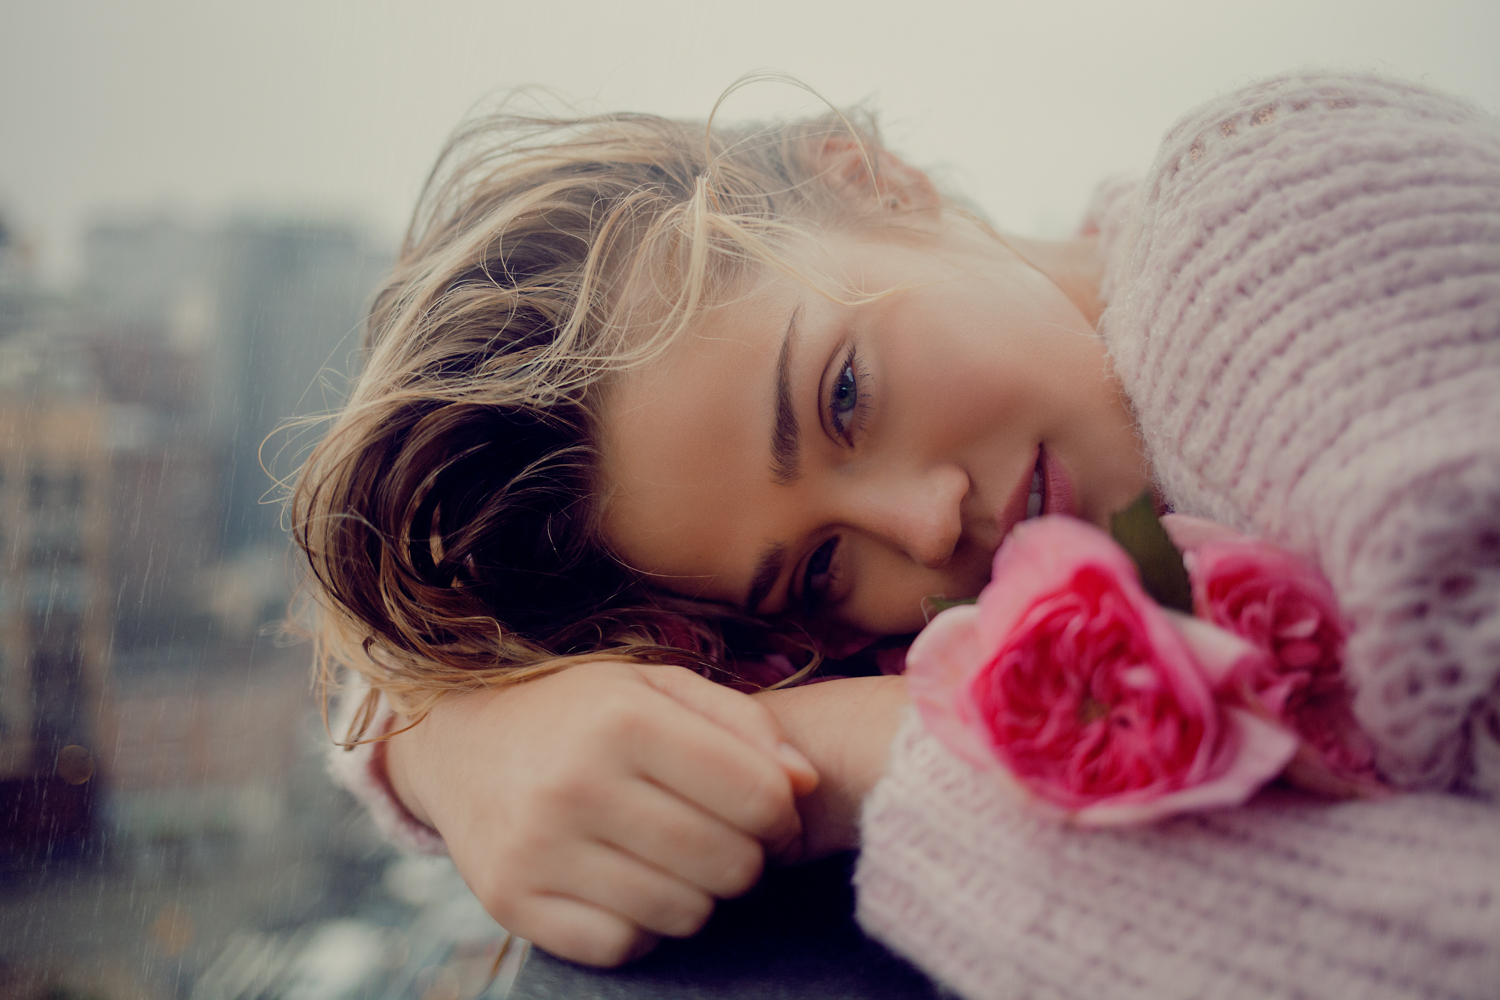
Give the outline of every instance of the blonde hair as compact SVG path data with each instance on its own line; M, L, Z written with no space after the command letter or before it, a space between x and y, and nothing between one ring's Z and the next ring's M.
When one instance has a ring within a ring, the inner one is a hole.
M775 633L728 608L675 599L652 590L611 554L598 526L598 407L611 375L645 363L761 267L801 274L792 246L802 234L900 224L906 204L881 174L883 154L874 120L836 112L809 120L723 127L636 114L546 118L503 109L467 120L448 142L426 184L394 269L376 298L365 328L363 369L329 431L299 471L290 504L293 533L311 571L304 589L324 691L342 666L367 677L373 692L349 740L361 737L380 691L398 711L420 716L446 690L517 682L586 659L618 655L721 671L732 647L775 648Z

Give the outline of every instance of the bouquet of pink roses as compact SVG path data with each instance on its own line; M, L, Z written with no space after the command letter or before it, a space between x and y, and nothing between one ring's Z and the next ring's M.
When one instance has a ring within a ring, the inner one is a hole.
M935 617L910 648L906 669L910 690L928 729L956 754L994 773L1039 808L1080 824L1105 825L1144 822L1176 812L1236 805L1279 775L1312 790L1341 795L1378 794L1372 746L1354 722L1342 666L1344 624L1331 588L1321 574L1296 556L1212 523L1171 514L1158 523L1145 498L1115 524L1131 553L1095 526L1065 517L1045 516L1017 525L995 556L993 577L975 603L951 607Z

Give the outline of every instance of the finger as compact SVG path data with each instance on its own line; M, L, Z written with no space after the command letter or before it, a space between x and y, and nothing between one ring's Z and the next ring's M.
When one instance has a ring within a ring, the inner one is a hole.
M593 841L577 852L566 870L549 879L547 893L571 897L617 914L638 927L657 935L676 937L685 937L697 932L712 913L716 901L709 893L609 843Z
M639 726L633 734L634 759L643 776L759 839L778 844L801 833L789 778L783 768L771 757L700 714L669 700L665 712L654 717L653 724Z
M641 957L655 947L659 939L619 914L588 902L565 896L548 894L531 897L521 909L522 913L506 929L559 957L582 964L605 967L617 966Z
M721 899L739 896L757 883L764 866L764 848L754 837L645 779L621 783L616 800L601 809L595 836L646 863Z
M817 786L818 773L808 759L786 740L781 727L774 715L748 695L716 683L683 668L657 665L643 665L640 669L644 678L656 689L728 730L747 742L776 758L786 771L797 795L805 794Z

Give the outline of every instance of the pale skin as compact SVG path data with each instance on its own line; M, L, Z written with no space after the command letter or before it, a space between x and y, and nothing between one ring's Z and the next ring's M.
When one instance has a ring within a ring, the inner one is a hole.
M605 405L605 531L618 555L672 593L799 620L836 653L921 628L925 595L971 596L986 582L992 553L1045 479L1045 509L1103 523L1150 482L1131 417L1095 335L1099 267L1093 242L1001 240L973 221L945 210L923 175L891 157L881 174L916 224L899 232L819 236L820 265L876 299L852 305L831 301L790 278L767 274L736 303L714 310L651 368L622 378ZM600 661L510 688L444 698L426 722L389 742L388 766L395 791L417 817L440 831L469 886L501 924L565 958L614 965L647 952L659 937L691 935L707 919L715 902L753 886L766 860L795 862L858 846L858 806L879 778L906 699L901 677L853 677L749 697L679 669Z
M766 861L795 863L856 846L858 805L878 778L905 699L901 677L852 678L750 696L719 686L681 668L598 662L511 688L444 698L426 722L389 742L388 769L397 794L417 818L441 831L465 881L499 923L556 954L588 965L617 965L648 952L661 936L688 936L703 926L717 899L737 897L756 883Z

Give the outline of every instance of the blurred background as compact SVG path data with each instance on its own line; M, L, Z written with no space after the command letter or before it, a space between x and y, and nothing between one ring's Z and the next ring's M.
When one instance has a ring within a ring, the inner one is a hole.
M42 998L457 997L478 992L505 941L441 863L396 858L322 775L307 648L277 633L294 575L271 474L289 474L310 438L271 434L287 418L337 407L356 357L358 322L445 134L476 103L520 84L541 84L586 110L640 110L700 118L740 73L767 68L792 73L838 105L866 101L880 111L892 147L977 201L1002 228L1029 235L1067 235L1100 177L1148 166L1160 134L1192 104L1260 75L1309 65L1375 70L1425 82L1500 114L1500 7L1491 0L1395 0L834 3L594 2L263 0L259 4L0 0L0 997ZM722 113L732 118L817 112L815 97L768 82L736 92Z

